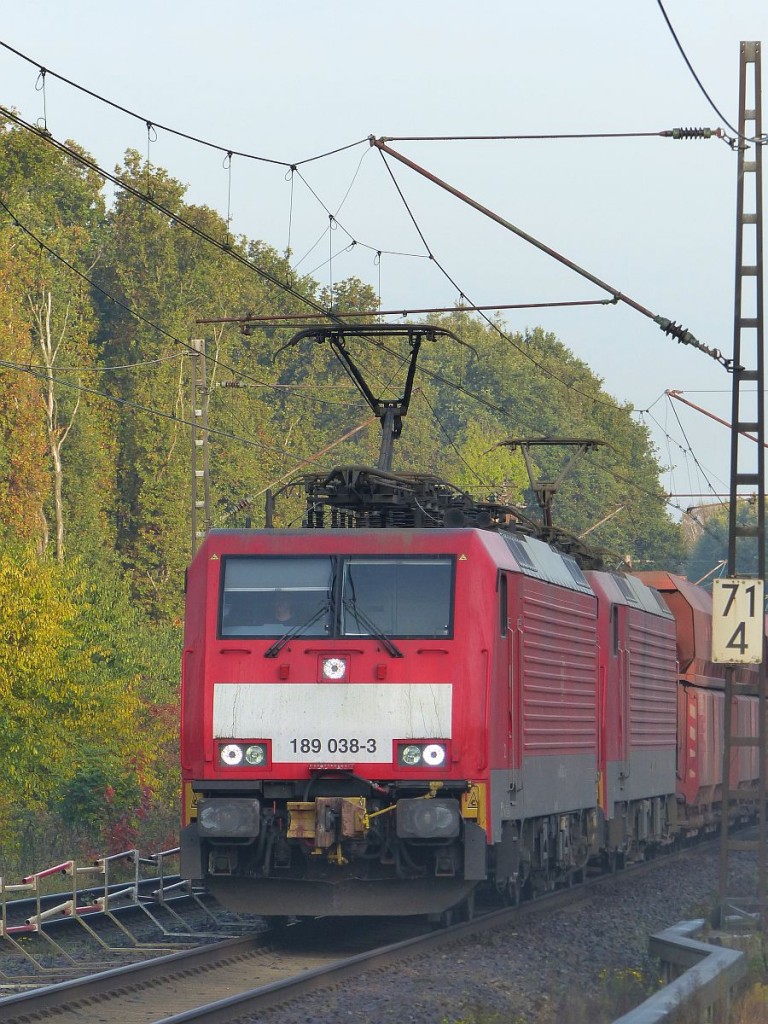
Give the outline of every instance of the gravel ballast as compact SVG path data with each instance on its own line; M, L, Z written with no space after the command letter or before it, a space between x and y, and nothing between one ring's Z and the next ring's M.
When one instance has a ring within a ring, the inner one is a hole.
M364 1024L580 1024L603 1024L638 1004L658 982L659 965L648 956L649 935L682 920L709 915L718 887L718 852L716 848L685 859L672 859L658 871L633 881L631 873L620 875L577 905L470 938L435 954L419 956L404 964L373 971L339 986L261 1013L258 1020L274 1024L323 1024L348 1021ZM739 867L745 874L754 870L747 857Z

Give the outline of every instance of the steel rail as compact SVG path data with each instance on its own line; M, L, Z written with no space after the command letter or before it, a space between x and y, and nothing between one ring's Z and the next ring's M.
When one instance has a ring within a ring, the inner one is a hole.
M626 871L589 878L581 884L551 892L519 905L485 913L472 920L337 959L320 966L306 967L306 958L318 960L317 954L303 952L299 967L287 963L291 976L162 1017L145 1015L161 1002L163 985L171 989L180 982L188 989L192 976L205 972L212 988L216 983L213 971L239 965L227 991L235 984L248 985L245 962L270 947L269 970L275 970L274 932L264 932L185 951L50 986L0 1000L0 1020L5 1024L20 1024L31 1019L44 1020L49 1014L63 1024L76 1020L80 1024L96 1024L107 1019L155 1024L229 1024L232 1020L336 985L348 978L393 964L409 957L464 941L471 935L500 928L535 916L548 915L587 899L600 887L630 883L656 870L665 870L672 859L706 853L709 842L634 865ZM303 923L296 937L312 936L312 929L327 937L328 918ZM144 994L148 994L140 1015L136 1012ZM286 959L298 960L298 955L286 951Z

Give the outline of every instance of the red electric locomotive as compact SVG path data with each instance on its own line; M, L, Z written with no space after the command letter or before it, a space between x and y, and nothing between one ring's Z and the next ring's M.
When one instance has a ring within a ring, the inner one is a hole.
M546 515L543 532L520 524L512 508L474 501L433 476L389 473L393 445L407 411L420 344L449 333L429 325L362 325L305 328L292 339L329 343L383 425L379 470L350 467L305 477L306 511L302 530L272 530L273 500L268 494L264 530L212 530L189 568L182 678L182 762L185 797L181 871L184 877L202 881L224 904L270 916L332 914L450 914L455 907L468 913L476 885L486 882L507 900L565 883L596 862L612 867L721 822L723 675L709 660L712 603L705 591L669 574L627 575L605 571L571 541L561 549L544 541L557 535ZM408 341L411 355L402 398L376 398L349 354L346 341L375 333ZM732 762L732 790L757 777L756 751L745 749ZM756 730L756 700L740 695L734 702L742 733ZM736 800L727 815L747 816L752 809Z
M678 803L688 799L678 761L687 730L678 725L679 690L675 619L665 600L638 578L581 567L574 557L515 527L500 506L476 506L437 480L349 468L309 479L305 528L210 531L189 569L182 685L182 758L185 795L181 873L202 881L225 904L267 915L444 913L469 906L477 883L487 882L507 899L564 883L592 863L640 858L678 835Z
M586 572L597 599L599 665L598 696L600 711L599 748L599 801L605 823L604 849L610 867L641 856L647 846L659 847L675 839L676 807L675 789L677 700L676 636L674 618L660 595L633 576L601 572Z

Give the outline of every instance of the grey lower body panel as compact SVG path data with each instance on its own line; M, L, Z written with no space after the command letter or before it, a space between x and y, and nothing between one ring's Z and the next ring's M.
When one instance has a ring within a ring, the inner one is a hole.
M597 800L597 772L594 754L562 756L558 755L525 759L522 771L511 772L503 771L492 772L492 804L494 840L498 825L500 836L500 822L495 821L495 814L501 814L501 820L519 820L595 807Z
M608 762L606 769L606 803L608 818L612 817L614 804L634 801L650 797L674 794L676 789L676 750L663 750L659 751L634 751L628 761Z

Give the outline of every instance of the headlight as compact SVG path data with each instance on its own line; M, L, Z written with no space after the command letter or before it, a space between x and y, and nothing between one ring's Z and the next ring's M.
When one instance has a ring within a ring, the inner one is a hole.
M219 767L227 768L248 767L267 767L269 760L268 744L264 742L230 742L219 744L218 755Z
M220 748L220 758L223 763L229 766L237 766L243 761L243 750L238 744L226 744Z
M440 766L445 762L446 756L446 750L441 744L429 744L423 748L422 756L425 764L434 767Z
M345 679L347 669L347 663L346 659L338 657L323 658L322 665L322 677L328 680L337 681Z
M257 766L265 764L267 759L267 754L266 747L261 744L251 744L245 748L244 758L247 763L253 766Z
M447 744L435 742L427 743L408 743L398 744L397 751L397 762L400 766L412 768L416 767L425 768L440 768L445 766L447 759Z
M403 764L410 766L418 765L422 759L422 753L421 748L415 745L409 745L401 748L400 759Z

